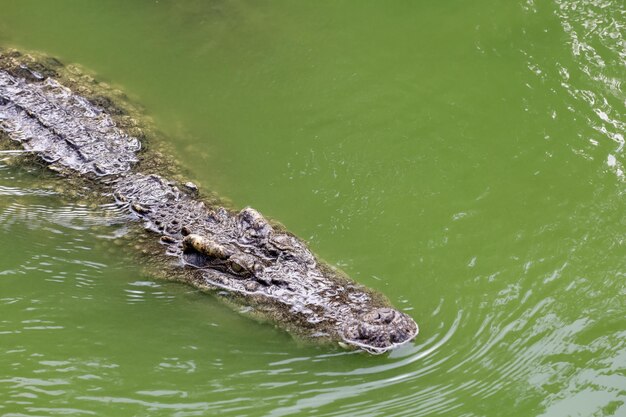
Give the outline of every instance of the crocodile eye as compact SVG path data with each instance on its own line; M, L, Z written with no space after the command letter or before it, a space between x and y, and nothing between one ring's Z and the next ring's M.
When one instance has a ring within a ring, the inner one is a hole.
M239 273L243 271L244 270L243 266L238 263L234 261L231 261L230 266L232 270L236 273Z

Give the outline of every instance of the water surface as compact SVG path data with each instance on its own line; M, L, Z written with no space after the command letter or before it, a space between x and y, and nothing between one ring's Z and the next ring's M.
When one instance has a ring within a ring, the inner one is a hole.
M193 289L152 279L115 241L127 229L114 210L67 199L55 191L55 177L12 164L11 154L0 157L0 416L108 415L175 416L215 415L408 416L614 416L626 414L626 299L624 133L626 122L626 13L622 2L605 0L450 1L378 2L66 1L0 0L0 44L41 51L88 67L144 105L198 184L231 199L236 207L253 206L309 241L315 251L365 285L381 291L418 321L422 332L414 342L381 358L302 344L270 325L257 323Z

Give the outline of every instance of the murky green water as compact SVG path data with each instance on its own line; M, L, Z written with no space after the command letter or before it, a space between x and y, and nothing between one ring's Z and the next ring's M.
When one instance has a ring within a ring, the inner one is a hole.
M124 89L147 107L199 184L232 199L236 206L252 205L310 241L315 251L366 285L381 290L419 322L422 332L415 342L382 358L298 344L282 331L248 320L215 300L180 285L154 281L111 240L126 228L111 210L86 207L52 192L54 180L42 173L12 166L10 155L0 161L0 416L104 415L109 416L283 415L340 416L626 416L626 205L623 150L626 121L626 13L623 1L599 0L351 2L235 1L54 1L0 0L0 44L45 52L87 66Z

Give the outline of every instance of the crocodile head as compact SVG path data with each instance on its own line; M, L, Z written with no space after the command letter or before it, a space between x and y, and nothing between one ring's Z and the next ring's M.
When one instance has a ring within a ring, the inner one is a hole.
M301 335L315 336L374 353L382 353L411 340L419 332L416 323L407 315L394 309L385 298L347 278L339 271L318 260L302 241L279 226L271 224L254 209L246 208L237 213L221 208L208 208L193 195L156 175L123 178L117 186L117 192L136 215L143 219L147 228L159 234L168 254L178 257L193 275L196 283L240 295L257 311L283 324Z
M298 314L317 331L327 332L333 338L339 339L342 345L355 347L373 353L383 353L414 338L419 330L416 323L407 315L392 308L382 300L360 286L342 277L339 272L319 262L299 239L285 232L277 231L255 210L246 208L233 217L224 212L214 217L221 223L230 223L229 230L236 230L236 235L229 239L222 239L224 233L203 234L191 233L192 228L184 227L183 250L182 256L186 263L202 270L211 283L227 290L265 296L274 304L277 300L292 312Z

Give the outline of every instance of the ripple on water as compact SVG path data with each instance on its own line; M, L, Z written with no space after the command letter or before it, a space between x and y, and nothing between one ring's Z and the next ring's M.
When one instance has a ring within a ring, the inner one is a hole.
M51 233L63 234L65 229L84 231L97 226L105 227L126 224L127 216L123 210L117 207L109 206L101 206L94 208L76 204L59 207L31 203L25 204L14 202L0 209L0 224L6 231L16 224L26 225L32 229L44 229Z
M173 293L167 291L166 287L161 284L154 281L135 281L128 284L131 288L124 289L127 301L128 304L140 303L152 300L153 299L157 299L167 303L171 302L177 298Z
M624 180L624 150L626 126L626 114L623 109L626 98L622 83L626 76L626 47L626 40L624 36L626 25L623 4L609 0L555 0L554 13L558 18L566 37L566 41L571 51L571 60L540 62L533 52L528 51L529 67L541 80L555 80L563 96L572 98L566 110L583 119L590 130L578 132L579 142L571 144L573 152L599 160L620 179ZM551 116L555 119L562 116L553 111ZM531 6L530 10L537 14L536 9Z

